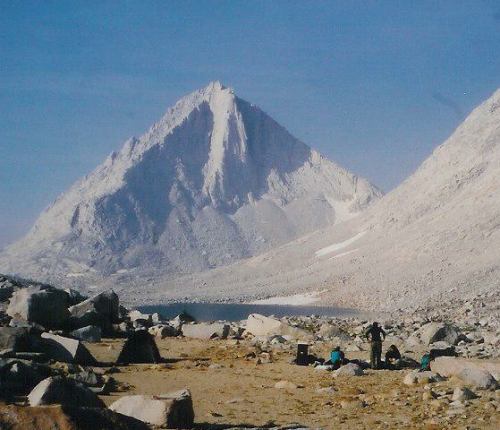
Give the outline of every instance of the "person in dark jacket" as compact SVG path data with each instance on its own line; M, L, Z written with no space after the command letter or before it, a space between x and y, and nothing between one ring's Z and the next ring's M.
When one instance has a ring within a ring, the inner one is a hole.
M392 369L398 368L400 363L401 357L400 351L397 348L394 344L390 346L385 355L385 363L387 368Z
M365 335L371 344L371 349L370 360L372 369L381 369L382 342L386 335L385 331L379 326L378 322L373 322L373 324L369 327L365 333Z

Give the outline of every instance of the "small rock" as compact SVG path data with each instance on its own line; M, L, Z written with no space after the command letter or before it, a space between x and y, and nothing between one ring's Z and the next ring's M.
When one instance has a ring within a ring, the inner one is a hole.
M334 376L336 377L351 376L360 376L364 375L364 372L362 368L358 365L354 363L349 363L347 364L342 366L334 372Z
M284 380L280 380L282 381L277 382L274 387L277 389L279 389L294 390L298 388L298 386L297 385L289 381Z
M70 333L71 336L75 338L83 341L92 342L101 342L102 331L100 327L96 326L87 326L75 330Z
M466 400L469 400L477 398L477 396L474 392L469 389L465 387L456 387L453 393L452 397L452 401L458 401L462 402Z

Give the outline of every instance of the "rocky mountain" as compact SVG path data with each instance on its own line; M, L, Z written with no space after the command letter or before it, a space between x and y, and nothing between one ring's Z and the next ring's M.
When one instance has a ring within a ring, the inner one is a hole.
M253 256L313 231L354 217L382 195L377 188L327 159L294 137L259 108L237 97L232 90L215 82L181 99L142 137L129 139L120 151L109 156L104 163L74 185L42 213L27 236L6 249L0 257L0 270L46 280L64 282L111 276L142 279L144 275L173 277L229 264L242 258Z
M256 257L188 279L191 285L207 285L203 291L206 299L213 300L226 296L232 285L238 285L241 300L308 292L320 303L375 309L391 310L426 305L437 306L441 303L483 296L497 301L500 288L500 200L498 192L500 188L500 89L487 100L475 109L447 140L435 150L414 174L358 217L312 233ZM182 278L167 286L174 296L177 287L187 280ZM154 287L160 290L166 283Z

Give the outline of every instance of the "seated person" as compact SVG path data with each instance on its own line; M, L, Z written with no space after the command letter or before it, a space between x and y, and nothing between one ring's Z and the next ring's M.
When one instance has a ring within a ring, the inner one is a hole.
M385 362L387 367L390 368L395 368L399 366L401 358L401 355L398 349L395 345L391 345L387 351L385 355Z
M422 356L420 366L420 371L427 371L431 370L430 365L431 359L431 355L428 353L427 353Z
M341 365L343 365L345 361L345 357L344 352L341 351L339 346L337 346L331 351L330 358L330 362L334 367L334 369L338 369Z

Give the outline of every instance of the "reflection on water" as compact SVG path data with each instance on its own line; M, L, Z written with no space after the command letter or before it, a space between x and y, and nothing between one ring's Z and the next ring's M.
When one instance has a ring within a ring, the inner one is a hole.
M170 319L185 311L191 315L199 321L214 321L218 320L235 321L239 321L247 318L250 313L257 313L269 316L273 315L277 317L290 316L301 316L312 315L338 317L353 317L358 315L357 311L349 309L330 307L304 306L268 305L246 304L192 303L174 303L165 305L150 305L137 307L139 311L146 313L159 313L164 319Z

